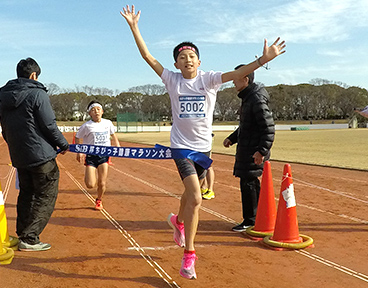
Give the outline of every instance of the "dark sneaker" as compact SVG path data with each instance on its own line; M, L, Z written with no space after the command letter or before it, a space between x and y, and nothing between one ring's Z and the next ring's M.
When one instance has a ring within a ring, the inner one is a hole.
M252 226L254 226L254 224L251 224L247 222L243 221L242 223L237 225L232 228L232 231L238 232L242 232L246 231L246 229Z
M29 244L20 240L19 244L18 245L18 250L23 251L30 251L28 252L37 251L45 251L50 249L51 247L51 245L47 243L44 243L40 242L36 244Z

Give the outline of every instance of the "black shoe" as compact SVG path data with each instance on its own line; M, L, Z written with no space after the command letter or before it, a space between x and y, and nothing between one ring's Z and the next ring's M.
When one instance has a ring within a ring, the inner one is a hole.
M250 224L249 222L243 221L241 224L237 225L232 228L232 231L237 232L242 232L246 231L246 229L252 226L254 226L254 224Z

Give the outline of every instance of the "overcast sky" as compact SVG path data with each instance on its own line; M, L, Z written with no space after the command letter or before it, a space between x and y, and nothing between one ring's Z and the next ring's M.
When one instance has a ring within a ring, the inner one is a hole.
M142 12L139 24L143 36L152 55L159 60L164 67L174 70L172 52L174 46L183 41L192 41L200 48L201 70L229 71L241 63L249 63L262 54L264 37L271 43L279 36L287 42L287 52L270 63L271 70L257 69L255 80L269 86L281 84L292 84L308 83L311 79L320 78L343 83L368 89L368 16L368 0L306 0L302 1L284 0L233 0L229 1L211 0L183 0L179 1L159 0L138 0L132 3L113 0L91 0L87 1L65 0L0 0L0 86L4 85L8 80L16 77L15 67L19 60L28 57L33 57L40 64L42 71L39 80L46 84L55 82L60 88L71 89L84 86L103 87L118 91L126 91L131 87L148 84L162 84L161 80L141 58L125 20L119 13L126 4L135 4L136 8Z

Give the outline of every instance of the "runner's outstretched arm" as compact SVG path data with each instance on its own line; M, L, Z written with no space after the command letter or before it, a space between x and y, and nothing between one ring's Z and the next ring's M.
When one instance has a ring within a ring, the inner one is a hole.
M140 17L141 11L135 12L135 8L133 4L130 8L128 4L120 13L126 20L131 30L135 40L137 46L142 57L156 73L160 77L164 69L162 65L151 55L141 35L140 31L138 27L138 22Z
M264 41L263 55L259 58L255 60L255 61L243 66L238 69L222 74L222 79L223 83L237 79L242 79L255 70L264 65L278 56L286 52L284 49L286 46L285 41L281 41L279 44L280 38L279 36L270 47L266 38Z

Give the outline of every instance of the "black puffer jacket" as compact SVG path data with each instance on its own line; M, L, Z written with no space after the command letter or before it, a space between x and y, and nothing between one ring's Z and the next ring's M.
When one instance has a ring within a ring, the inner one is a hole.
M69 146L67 141L59 130L56 123L55 116L50 103L49 97L46 92L46 88L40 82L24 78L20 78L9 81L5 86L0 89L0 112L2 131L3 137L8 144L12 165L17 168L25 168L37 166L55 158L57 156L56 149L67 150Z
M235 176L250 179L261 176L263 169L263 163L260 165L255 165L253 156L256 151L260 152L265 157L265 161L269 159L270 155L270 150L274 140L275 130L274 121L268 106L269 99L269 95L263 86L253 83L239 93L238 97L242 99L239 128L227 137L233 144L237 143L236 159L233 172Z

